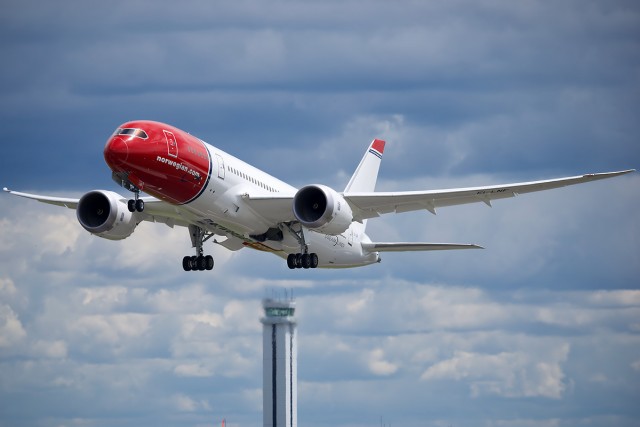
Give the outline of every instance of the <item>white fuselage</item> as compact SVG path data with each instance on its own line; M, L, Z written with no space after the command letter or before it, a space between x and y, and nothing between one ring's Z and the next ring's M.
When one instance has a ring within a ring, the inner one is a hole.
M212 162L209 182L201 195L193 201L180 207L186 209L198 222L202 227L217 234L223 231L227 238L243 240L245 247L271 252L281 257L300 252L300 244L294 234L286 229L282 230L282 241L265 239L262 243L249 237L265 233L269 227L267 221L251 209L243 200L243 195L261 193L289 193L297 191L294 187L209 144L202 142L208 151ZM355 222L343 233L335 236L323 234L306 228L303 231L305 240L310 252L318 253L319 267L332 268L340 268L362 266L379 262L379 253L363 251L361 242L370 242L362 224Z

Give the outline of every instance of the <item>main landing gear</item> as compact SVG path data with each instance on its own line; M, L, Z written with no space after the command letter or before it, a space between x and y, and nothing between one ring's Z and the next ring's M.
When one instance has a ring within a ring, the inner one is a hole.
M313 268L317 268L318 264L318 258L317 254L313 253L299 253L295 254L289 254L287 258L287 266L291 269L297 269L302 268L306 269Z
M316 253L309 253L305 240L302 225L299 225L299 230L294 230L290 224L284 224L288 230L299 242L301 249L301 253L293 254L289 254L287 258L287 266L291 269L298 269L302 268L307 269L311 268L313 269L317 268L319 261Z
M200 255L198 256L185 256L182 263L184 271L197 271L212 270L214 266L214 261L211 255L202 256L204 255Z
M203 254L203 243L214 235L212 233L208 233L200 227L193 225L189 225L189 231L193 246L196 248L196 256L184 256L182 264L184 271L197 271L212 270L214 266L214 260L212 256Z

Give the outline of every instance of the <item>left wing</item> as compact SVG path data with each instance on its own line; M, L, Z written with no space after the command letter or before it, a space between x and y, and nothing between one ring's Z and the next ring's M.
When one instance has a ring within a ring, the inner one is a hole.
M348 192L342 194L353 210L354 216L354 221L360 221L389 213L399 213L426 209L435 215L437 208L465 204L482 202L490 206L492 200L514 197L521 194L552 189L624 175L635 171L635 169L621 171L591 174L547 180L477 187L438 190L395 192ZM296 221L292 208L295 193L288 194L284 193L275 196L268 194L245 195L244 199L253 210L264 218L276 224L283 222Z
M362 220L393 212L398 213L426 209L435 215L436 208L464 204L482 202L490 206L492 200L514 197L521 194L557 188L619 176L635 171L635 169L621 171L584 175L557 179L478 187L454 189L424 191L390 192L348 193L343 195L354 211L355 220Z

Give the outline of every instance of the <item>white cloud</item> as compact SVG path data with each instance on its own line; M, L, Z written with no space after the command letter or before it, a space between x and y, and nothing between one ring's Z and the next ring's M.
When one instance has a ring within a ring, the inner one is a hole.
M139 338L148 331L150 327L151 319L149 315L134 313L119 313L121 314L97 315L85 315L71 321L69 327L69 331L74 334L78 334L83 337L90 337L97 342L105 344L115 345L120 343L124 340Z
M10 297L16 294L16 288L14 282L10 279L12 278L4 278L0 277L0 295L7 297Z
M36 355L48 358L54 358L58 359L67 357L67 343L61 340L50 341L38 340L32 344L33 353Z
M398 366L386 360L385 359L384 351L381 348L375 349L369 353L369 357L368 366L371 372L377 375L382 376L386 376L394 374L398 370Z
M455 351L451 358L438 362L431 366L422 374L421 379L427 381L448 379L457 381L468 380L472 396L477 397L489 394L494 394L507 397L544 397L558 399L562 397L566 387L563 381L565 376L560 365L568 359L569 345L564 344L557 348L551 348L548 356L537 359L536 355L522 351L518 352L503 352L495 354L486 354L461 351Z
M179 376L190 377L210 377L213 375L213 371L208 367L201 364L180 364L174 368L174 373Z
M186 395L182 394L174 395L172 399L175 406L178 410L185 412L192 412L200 410L208 411L212 409L210 405L206 400L196 400Z
M9 349L21 343L24 338L26 338L27 334L21 322L16 314L9 305L4 304L0 304L0 349L2 348Z

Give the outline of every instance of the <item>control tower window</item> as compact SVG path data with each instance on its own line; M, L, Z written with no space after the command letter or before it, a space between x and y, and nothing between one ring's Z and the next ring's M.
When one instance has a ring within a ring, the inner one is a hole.
M294 314L295 309L294 308L276 307L268 307L265 309L267 317L284 317L293 316Z

